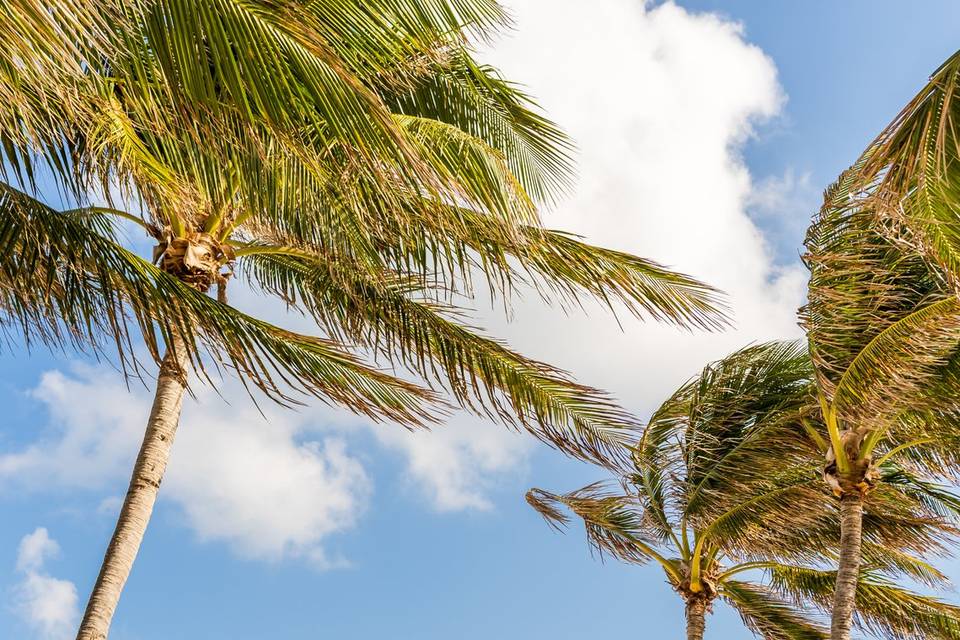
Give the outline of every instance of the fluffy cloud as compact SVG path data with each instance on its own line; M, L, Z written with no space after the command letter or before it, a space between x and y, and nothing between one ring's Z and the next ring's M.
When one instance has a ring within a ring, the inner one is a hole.
M23 537L19 545L16 568L22 579L14 588L14 608L27 624L37 632L37 637L47 640L58 640L71 637L78 615L76 587L72 582L52 577L44 571L45 561L59 554L59 545L49 535L47 529L40 527L33 532Z
M349 455L343 440L328 437L321 440L300 441L303 416L271 414L266 420L249 407L232 409L223 406L219 398L210 397L200 406L188 406L165 486L172 499L179 502L190 525L203 539L228 541L240 552L248 556L276 560L285 556L306 557L320 569L338 565L343 561L328 558L319 543L329 535L352 527L363 510L372 485L360 462Z
M360 463L350 455L339 438L303 439L307 416L266 406L264 417L235 389L226 389L238 401L232 406L210 390L200 387L196 401L187 401L161 498L175 502L200 540L225 540L243 555L273 560L288 556L305 557L323 569L341 562L326 556L320 542L327 536L352 526L365 507L372 485ZM149 394L141 388L129 393L115 372L103 367L76 366L67 374L57 371L46 373L32 395L47 407L53 428L46 438L22 451L0 455L0 486L52 487L120 488L127 478L142 435L150 404ZM97 511L111 516L118 512L120 500L112 496L104 500Z
M623 329L597 306L588 307L589 318L578 314L569 319L537 304L522 304L516 314L518 321L504 330L525 350L573 370L583 381L614 390L631 409L647 414L670 390L708 361L752 341L798 335L794 313L803 300L805 273L794 258L782 265L746 211L756 201L754 182L739 153L759 123L779 115L785 101L773 63L759 48L746 42L742 26L711 14L694 14L669 2L652 7L635 0L608 0L588 7L574 0L544 3L533 0L513 0L518 27L514 36L494 45L491 56L509 77L524 81L546 110L569 131L579 146L580 181L573 195L545 218L548 225L585 235L589 241L637 253L701 278L728 293L737 329L719 334L689 333L621 317Z
M39 385L29 394L48 409L51 425L57 425L45 437L19 452L0 453L0 488L6 479L16 479L18 483L33 486L59 485L88 489L101 487L106 480L115 478L123 465L131 460L142 437L142 427L139 431L133 426L145 419L149 406L142 389L134 388L130 394L116 372L110 368L76 365L73 378L55 370L44 374ZM74 459L83 463L71 463ZM77 379L85 380L79 385Z
M488 492L499 478L524 468L527 455L534 445L528 438L477 417L459 416L448 424L438 427L433 430L410 433L400 429L376 428L375 435L381 444L404 455L407 460L407 474L409 483L417 487L438 511L489 510L493 506L488 497Z

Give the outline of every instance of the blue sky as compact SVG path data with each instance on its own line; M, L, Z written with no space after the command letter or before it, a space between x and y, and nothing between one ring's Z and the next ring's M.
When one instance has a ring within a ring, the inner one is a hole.
M830 2L692 1L646 7L632 1L507 0L518 16L516 33L493 46L487 56L529 87L548 111L574 134L581 148L581 186L546 221L605 243L639 252L710 280L731 293L740 329L721 336L687 335L662 327L625 321L623 333L597 309L567 318L530 300L520 301L510 326L486 309L477 310L482 323L530 353L572 369L583 381L608 388L642 417L700 365L752 340L797 335L793 314L802 299L803 275L798 259L803 232L821 191L960 43L960 6L952 2ZM568 491L603 475L493 425L459 417L433 433L412 435L317 407L294 414L271 410L265 422L231 383L224 383L226 402L198 388L199 404L187 405L168 480L114 624L114 640L290 638L485 638L680 637L682 606L655 567L629 567L590 558L580 529L556 535L522 501L529 486ZM0 359L0 592L0 638L66 638L58 615L82 604L98 569L150 399L107 364L8 344ZM720 604L708 622L707 638L750 638L731 611ZM40 560L18 563L18 544L42 526L50 537ZM239 290L236 304L278 319L282 312Z

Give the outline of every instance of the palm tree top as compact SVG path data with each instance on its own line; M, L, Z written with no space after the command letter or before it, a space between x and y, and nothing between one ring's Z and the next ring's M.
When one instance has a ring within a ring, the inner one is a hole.
M674 589L686 600L721 598L738 610L746 625L760 636L772 638L824 638L828 634L810 610L829 611L836 571L828 569L839 534L836 502L820 478L820 452L810 430L819 435L824 429L817 417L813 368L803 343L775 342L750 346L704 368L654 412L634 453L635 467L614 483L596 483L564 495L533 488L527 499L555 528L569 523L566 509L584 521L591 549L632 564L658 563ZM936 599L926 599L894 585L893 578L904 577L941 587L947 577L921 558L928 553L947 553L960 501L951 493L904 468L884 466L885 484L872 495L864 525L866 568L861 580L864 593L877 598L860 611L862 626L891 638L910 633L932 638L957 637L942 631L960 610ZM764 571L765 582L756 579Z
M956 467L957 407L953 400L960 344L960 312L951 274L929 256L923 223L877 205L874 191L857 186L867 155L826 191L824 204L807 233L805 261L811 273L807 305L800 311L816 370L822 414L828 427L827 449L840 452L837 462L855 483L864 475L870 487L877 461L891 454L910 459L932 475L949 476Z
M0 8L12 47L0 53L0 123L8 181L0 187L3 235L25 239L17 257L7 256L0 293L1 320L31 340L55 345L115 345L126 368L138 370L133 348L140 333L155 360L174 334L182 336L192 367L206 377L228 369L281 403L301 402L300 392L332 401L374 418L419 427L449 412L446 400L528 431L568 453L594 461L610 460L635 434L636 421L607 395L542 362L527 358L470 326L457 301L472 294L478 277L507 305L517 286L532 286L549 301L575 306L584 297L686 327L717 328L727 323L719 294L710 287L642 258L594 246L541 225L539 211L562 195L573 179L572 144L518 87L474 59L470 48L510 22L505 10L494 0L350 3L334 2L137 2L60 0L41 11L33 0L17 0ZM226 302L225 285L233 274L315 318L324 337L297 335L240 312ZM154 265L119 243L111 219L135 220L157 243ZM78 203L72 211L56 211L38 201L31 188L42 165ZM416 383L365 364L352 348L409 371ZM20 264L45 277L42 292L33 287ZM131 197L143 204L139 213L120 210ZM91 191L107 199L106 208L88 203ZM204 293L214 287L225 294L214 300Z

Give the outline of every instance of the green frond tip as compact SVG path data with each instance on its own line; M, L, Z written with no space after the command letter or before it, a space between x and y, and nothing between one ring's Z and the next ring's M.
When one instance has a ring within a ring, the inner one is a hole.
M644 564L652 560L659 564L674 583L680 583L681 577L675 562L657 550L657 541L646 528L643 514L638 510L632 497L612 489L606 483L597 482L570 493L559 495L536 489L527 493L527 502L543 516L552 527L559 530L569 522L569 517L561 511L561 507L568 509L583 521L590 549L602 555L608 553L623 561L638 564Z
M569 523L570 519L561 509L561 501L560 497L556 495L537 488L533 488L528 491L525 496L527 503L537 511L547 522L551 527L559 531Z
M544 231L539 239L535 231L530 233L532 243L542 242L545 250L529 253L521 258L528 258L527 266L537 275L544 277L548 286L555 286L560 290L573 285L607 303L616 298L637 315L645 313L654 319L682 326L693 326L709 330L718 330L730 326L729 310L724 294L712 287L684 274L678 273L652 261L619 251L593 246L583 242L573 235L556 231Z
M452 125L485 143L503 154L511 171L536 203L554 204L571 187L574 181L573 144L559 127L541 114L535 103L515 85L503 80L494 68L474 62L464 50L452 51L448 59L438 63L409 89L388 94L384 98L390 108L402 114L427 118Z

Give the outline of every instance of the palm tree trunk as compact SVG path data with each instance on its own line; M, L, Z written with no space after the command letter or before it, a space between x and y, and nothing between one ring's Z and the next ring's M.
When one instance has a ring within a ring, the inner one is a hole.
M77 635L77 640L105 640L124 585L128 578L148 524L165 470L179 421L186 382L187 355L183 341L175 338L161 363L154 400L142 445L136 460L132 476L113 536L109 545Z
M686 602L686 616L687 640L703 640L705 627L705 616L707 605L703 599L699 598L692 598Z
M861 556L861 538L863 507L861 494L854 492L845 492L841 498L841 533L839 565L835 588L831 630L831 640L849 640L854 611Z

